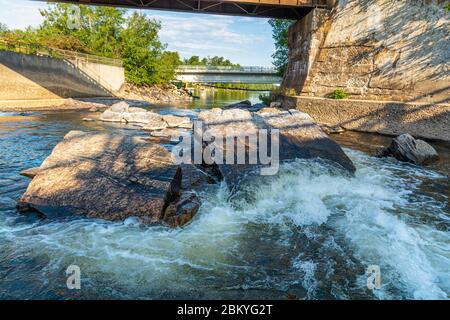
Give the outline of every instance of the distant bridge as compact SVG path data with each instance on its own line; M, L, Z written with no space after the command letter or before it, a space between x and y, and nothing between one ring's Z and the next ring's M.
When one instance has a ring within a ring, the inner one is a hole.
M176 71L176 80L188 83L233 83L256 84L281 84L282 78L277 73L276 69L263 67L227 67L193 66L179 66Z
M202 13L218 14L238 16L246 16L268 18L295 19L301 19L315 7L327 7L327 0L33 0L37 1L62 2L89 5L102 5L141 9L152 9L172 11Z

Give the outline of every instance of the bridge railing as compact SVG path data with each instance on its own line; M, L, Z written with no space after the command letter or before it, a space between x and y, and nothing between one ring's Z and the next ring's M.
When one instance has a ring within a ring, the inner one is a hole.
M182 65L177 68L177 73L188 73L193 72L191 73L204 72L230 72L251 73L275 74L276 74L277 70L272 67L248 66L200 66Z

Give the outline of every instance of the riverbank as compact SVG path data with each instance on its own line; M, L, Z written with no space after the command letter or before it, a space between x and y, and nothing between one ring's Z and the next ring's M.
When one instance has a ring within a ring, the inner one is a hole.
M39 99L19 100L0 100L0 112L14 112L37 111L70 111L77 110L81 111L86 110L101 111L106 109L115 103L124 100L135 106L142 107L161 104L189 104L193 99L187 90L179 89L173 85L137 87L127 83L115 97L70 98Z
M133 85L127 82L116 96L128 100L140 100L154 104L182 104L189 103L193 98L189 92L189 91L181 88L177 88L175 85L171 84L162 85L144 86L140 87Z
M388 101L345 99L339 100L318 97L300 96L283 97L283 103L285 108L295 108L307 113L319 123L331 126L339 126L347 130L385 134L386 135L398 135L404 133L409 133L415 137L434 140L450 141L450 104Z

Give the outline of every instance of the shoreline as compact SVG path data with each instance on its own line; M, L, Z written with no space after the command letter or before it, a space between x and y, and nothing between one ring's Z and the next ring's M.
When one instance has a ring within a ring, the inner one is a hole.
M155 106L159 104L183 104L192 100L194 98L186 91L172 86L160 87L162 86L137 87L127 83L115 96L103 96L60 98L38 99L18 99L0 100L0 112L22 112L45 111L80 111L94 109L105 110L115 103L122 101L128 102L134 106L138 107Z
M346 130L361 132L375 133L393 136L397 136L404 133L410 133L413 137L429 140L436 140L450 142L450 104L444 103L411 102L393 101L371 100L344 99L338 100L320 97L300 96L282 96L284 108L295 109L308 113L318 123L332 126L341 127Z

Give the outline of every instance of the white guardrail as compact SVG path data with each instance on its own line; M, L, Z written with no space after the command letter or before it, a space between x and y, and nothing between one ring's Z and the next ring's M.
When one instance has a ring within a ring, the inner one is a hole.
M244 73L253 74L257 73L266 74L277 74L277 70L275 68L271 67L247 66L198 66L182 65L177 68L176 72L179 73Z

